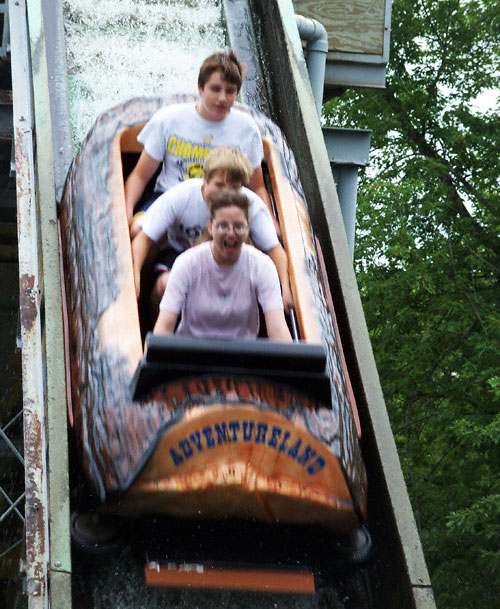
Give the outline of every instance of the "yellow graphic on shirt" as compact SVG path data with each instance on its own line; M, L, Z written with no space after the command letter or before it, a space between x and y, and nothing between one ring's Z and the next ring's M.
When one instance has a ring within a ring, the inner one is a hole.
M182 167L182 175L184 180L202 177L204 161L211 150L211 138L204 138L202 145L172 136L169 139L167 149L168 153L177 157L177 164Z
M199 162L194 162L184 166L184 173L185 179L199 178L203 177L203 163Z

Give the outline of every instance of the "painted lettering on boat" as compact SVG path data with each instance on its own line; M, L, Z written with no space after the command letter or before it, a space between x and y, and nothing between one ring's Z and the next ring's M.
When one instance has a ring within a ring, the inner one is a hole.
M214 423L192 431L185 437L178 441L176 446L169 449L174 465L178 467L196 454L225 444L236 443L251 443L264 445L271 449L279 452L294 460L300 465L312 476L316 474L325 467L325 460L308 444L304 443L301 438L293 439L290 432L277 425L270 425L264 422L243 420L231 420L227 422Z

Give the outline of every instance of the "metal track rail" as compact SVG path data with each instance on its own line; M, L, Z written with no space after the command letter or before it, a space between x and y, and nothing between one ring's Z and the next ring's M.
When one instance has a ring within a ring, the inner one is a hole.
M71 607L71 563L69 533L69 502L66 418L66 393L63 349L59 257L50 102L42 5L38 0L11 0L9 5L12 48L16 181L18 202L18 228L24 419L26 500L25 507L26 529L26 589L29 609L51 607Z

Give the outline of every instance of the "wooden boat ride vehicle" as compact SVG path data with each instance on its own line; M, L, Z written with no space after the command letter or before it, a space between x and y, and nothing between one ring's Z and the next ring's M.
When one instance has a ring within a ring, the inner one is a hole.
M98 512L136 518L159 513L175 519L230 519L268 524L313 526L343 537L360 530L366 517L366 477L359 444L359 422L317 243L313 237L294 159L278 127L264 116L240 105L254 116L261 131L265 149L265 167L288 258L297 341L289 344L262 338L251 341L202 340L186 337L152 335L141 317L135 294L131 249L124 197L124 181L128 168L142 150L136 138L142 126L160 106L193 99L190 95L165 98L137 98L112 108L97 119L70 168L60 207L60 221L67 330L68 413L73 438L84 472L99 499Z

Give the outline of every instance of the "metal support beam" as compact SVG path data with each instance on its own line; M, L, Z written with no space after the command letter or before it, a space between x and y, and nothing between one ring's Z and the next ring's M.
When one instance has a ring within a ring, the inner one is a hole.
M15 160L18 207L18 226L25 446L26 515L26 565L28 604L29 609L56 607L71 608L70 584L71 566L69 526L69 505L65 371L63 355L60 268L53 164L51 118L42 10L39 0L11 0L9 6L12 37L12 63L14 106Z
M323 127L323 134L338 195L351 258L353 258L355 237L358 169L369 164L370 130Z
M71 139L71 134L68 81L66 61L66 53L64 35L63 12L63 0L42 0L41 4L43 9L45 38L50 42L46 49L47 72L50 76L48 85L50 97L51 120L53 149L54 173L55 189L57 201L60 200L68 169L73 157Z
M45 398L43 361L39 246L34 153L34 121L32 101L31 65L25 0L9 0L11 30L13 34L11 53L14 109L13 114L16 180L18 209L19 276L20 286L20 310L22 354L25 476L26 495L25 504L26 528L26 589L29 609L44 609L48 607L48 506L46 476L46 441L44 407Z
M71 599L63 592L70 586L61 584L61 580L69 581L71 576L71 563L69 521L69 493L66 388L63 332L59 242L54 169L53 140L45 32L42 0L28 0L28 19L32 68L34 108L35 112L38 212L40 227L44 315L44 348L46 429L48 437L48 489L50 533L50 580L56 571L59 586L49 586L51 606L71 608Z

